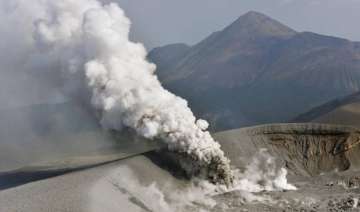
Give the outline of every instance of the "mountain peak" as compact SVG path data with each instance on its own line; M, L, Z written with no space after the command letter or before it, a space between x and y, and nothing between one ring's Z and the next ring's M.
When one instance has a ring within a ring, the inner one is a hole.
M268 19L271 18L262 13L254 11L248 11L248 12L242 15L241 17L243 18L247 17L248 18L264 18Z
M264 36L285 37L290 37L296 34L296 31L281 23L275 20L264 14L254 11L249 11L240 17L228 27L226 29L231 31L231 33L240 34L248 34Z

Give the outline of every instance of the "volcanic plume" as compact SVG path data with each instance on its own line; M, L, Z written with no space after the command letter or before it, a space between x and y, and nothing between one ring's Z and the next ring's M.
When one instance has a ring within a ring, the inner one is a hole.
M197 120L188 106L186 101L164 89L155 74L156 65L149 63L146 59L147 53L143 45L129 41L130 21L119 6L113 3L105 5L95 0L35 0L31 1L23 0L16 0L1 3L2 11L8 19L8 24L12 25L13 33L21 32L25 38L18 44L21 49L18 59L13 62L24 64L23 68L27 70L40 70L44 73L61 76L64 82L65 91L78 94L72 96L82 96L78 93L87 93L91 96L89 103L98 113L98 117L104 129L120 131L125 128L131 128L144 138L160 140L165 144L169 150L191 158L192 164L183 164L186 171L193 173L193 168L198 169L197 173L215 183L230 184L232 180L232 174L230 168L230 162L225 156L219 145L207 131L208 123L203 120Z

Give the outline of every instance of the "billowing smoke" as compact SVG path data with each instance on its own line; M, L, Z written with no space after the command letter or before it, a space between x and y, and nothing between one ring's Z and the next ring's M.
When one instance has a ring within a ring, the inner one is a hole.
M91 97L91 104L96 110L102 126L106 129L119 131L125 128L131 128L145 138L162 140L170 150L191 158L195 166L201 168L200 173L215 182L230 184L232 179L229 161L225 156L219 145L211 136L207 130L208 124L205 120L196 120L186 101L165 90L158 80L155 74L155 65L150 63L146 59L146 51L143 45L129 41L130 22L122 10L114 3L105 5L95 0L13 0L0 2L2 11L9 20L8 25L21 26L19 30L12 33L24 33L24 39L19 41L19 54L24 69L36 70L42 73L61 77L65 79L64 87L67 92L77 97L87 94ZM191 166L186 166L187 170L191 171Z
M245 173L239 173L235 175L236 177L233 189L237 190L241 190L249 192L273 191L286 190L296 190L296 187L288 183L287 178L287 170L281 166L271 154L265 149L261 149L257 154L255 154L251 162L246 168Z

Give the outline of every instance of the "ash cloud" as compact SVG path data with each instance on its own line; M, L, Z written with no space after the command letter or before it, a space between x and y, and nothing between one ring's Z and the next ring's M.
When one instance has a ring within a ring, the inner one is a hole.
M1 16L6 20L1 23L2 42L1 47L10 51L1 55L2 61L8 72L17 72L30 73L34 76L39 76L35 81L41 83L47 83L51 87L61 87L64 94L73 98L84 98L79 101L87 101L96 111L101 124L105 129L120 131L125 128L131 128L143 137L150 139L160 139L166 144L169 150L189 156L194 161L194 165L202 168L201 174L215 182L230 184L232 179L232 174L230 168L230 162L225 156L218 143L214 140L206 129L208 125L206 121L196 119L186 101L164 89L155 75L155 65L150 63L146 60L146 51L142 44L131 42L129 36L131 22L125 15L123 10L115 3L103 4L95 0L61 0L57 1L47 0L37 0L31 1L16 0L9 2L1 2Z

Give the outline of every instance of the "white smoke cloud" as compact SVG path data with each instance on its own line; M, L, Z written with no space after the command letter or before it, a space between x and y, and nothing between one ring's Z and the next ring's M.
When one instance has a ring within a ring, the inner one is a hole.
M274 191L289 190L296 190L296 187L288 183L287 176L287 170L279 165L276 161L275 158L270 155L266 149L261 149L253 158L250 164L246 168L244 173L239 172L234 176L236 176L234 185L233 190L241 190L249 192Z
M125 128L130 128L136 131L140 135L150 139L160 138L167 145L170 150L187 155L195 161L197 167L201 167L204 174L215 182L230 184L232 177L229 162L218 144L207 131L208 123L203 120L196 120L186 101L165 90L158 80L155 74L155 65L150 63L146 59L146 51L142 44L134 43L129 40L130 21L125 15L122 9L113 3L104 5L96 0L14 0L9 2L1 1L1 16L7 20L3 37L13 42L4 45L12 49L6 57L9 61L8 69L19 69L58 76L64 79L64 87L66 91L77 97L85 93L90 93L92 106L98 111L101 124L105 129L118 130Z

